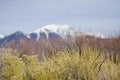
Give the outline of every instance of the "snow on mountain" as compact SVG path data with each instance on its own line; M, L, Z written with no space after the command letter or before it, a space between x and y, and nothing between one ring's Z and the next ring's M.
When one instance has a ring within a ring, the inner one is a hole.
M4 38L5 36L1 34L0 33L0 38Z
M50 38L51 40L52 37L57 38L55 37L60 37L64 39L66 39L66 36L69 35L74 37L74 35L85 35L83 36L87 35L92 36L99 38L106 38L103 34L97 33L89 33L87 32L83 33L85 32L80 32L79 29L76 28L68 25L61 25L51 24L53 25L49 25L43 26L35 31L33 31L33 32L29 34L25 34L20 31L16 31L18 32L14 33L14 37L21 37L21 38L25 37L30 39L34 39L38 41L40 37L41 38L48 39ZM0 39L4 39L4 37L6 40L7 35L6 37L2 36L4 35L0 34ZM10 38L11 40L11 37Z
M54 24L50 25L44 26L37 30L32 33L36 33L37 35L37 41L39 39L40 35L40 33L45 33L48 39L49 32L50 33L55 33L61 36L61 37L65 37L67 35L71 35L71 36L75 34L77 31L78 33L78 30L68 25L57 25ZM29 36L28 35L28 37L29 37Z
M84 34L87 35L93 36L99 38L105 38L107 37L100 33L92 33L88 32Z
M86 33L78 31L80 30L76 28L68 25L61 25L51 24L53 25L49 25L43 26L40 28L34 31L28 35L27 36L28 38L32 38L37 40L41 37L47 37L48 38L50 33L54 33L58 35L63 38L64 38L68 35L72 36L77 35L86 35L93 36L99 38L106 38L103 34L97 33L92 33L88 32Z

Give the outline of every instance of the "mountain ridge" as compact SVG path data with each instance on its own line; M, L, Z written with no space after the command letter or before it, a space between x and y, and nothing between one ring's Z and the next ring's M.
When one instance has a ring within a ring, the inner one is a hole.
M72 47L75 42L76 36L84 36L88 35L89 36L94 36L86 33L81 32L77 29L68 25L46 25L48 26L44 26L35 31L32 32L28 34L24 33L21 31L16 31L16 32L4 37L5 38L0 39L0 48L11 48L18 51L21 56L24 54L30 54L28 55L36 54L40 56L44 55L42 54L46 54L48 53L52 50L55 49L59 51L64 50L62 49L68 46L70 48L71 45Z
M99 38L105 38L107 37L102 34L98 33L93 33L85 32L87 33L82 32L78 29L68 25L60 25L52 24L50 25L42 26L42 27L30 33L28 33L26 34L21 31L17 31L14 33L13 34L17 33L20 34L24 35L25 36L29 39L32 39L30 38L37 40L38 41L41 36L45 38L48 38L50 33L53 33L60 36L60 37L64 38L69 35L72 36L76 35L80 35L84 36L82 35L86 36L84 35L93 36ZM10 35L6 36L3 36L1 33L0 35L0 39L3 39L9 36Z

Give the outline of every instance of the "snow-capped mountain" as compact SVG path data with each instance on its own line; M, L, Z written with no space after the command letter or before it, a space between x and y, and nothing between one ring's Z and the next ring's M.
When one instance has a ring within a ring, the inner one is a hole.
M54 36L56 34L62 37L65 37L67 35L71 35L72 36L76 34L78 31L79 33L79 30L68 25L58 25L52 24L54 25L50 25L44 26L36 30L28 35L28 38L33 38L37 40L41 37L45 37L48 38L50 33L54 33Z
M53 25L55 24L51 25L44 26L28 34L26 34L20 31L18 31L14 33L4 37L5 36L0 35L0 48L11 48L16 50L21 54L19 55L26 54L35 54L33 53L40 54L45 53L49 52L49 51L52 47L56 47L56 49L59 49L57 50L64 48L66 46L72 46L72 43L73 45L77 36L93 36L97 38L105 38L105 36L100 34L90 33L86 33L79 31L80 30L74 27L72 27L68 25Z
M93 36L99 38L107 38L103 35L98 33L85 33L78 31L80 30L76 28L68 25L59 25L51 24L53 25L49 25L43 26L40 28L28 34L24 34L23 32L19 31L16 32L10 35L4 37L4 36L0 34L0 43L7 42L11 41L12 40L24 39L22 38L27 39L32 39L38 41L40 38L43 39L51 40L52 38L52 42L53 41L57 39L62 39L60 38L65 39L66 36L68 35L72 36L76 35L80 35L85 36L86 35Z
M45 32L46 34L52 32L59 34L59 35L64 36L68 34L73 35L75 31L76 31L78 30L68 25L58 25L52 24L54 25L50 25L44 26L39 29L35 31L34 32L34 33L38 33L39 34L41 32Z
M4 38L5 36L1 34L0 35L0 39Z
M106 38L103 34L97 33L87 33L89 32L86 33L80 32L79 29L76 28L68 25L61 25L51 24L53 25L49 25L43 26L40 28L28 34L26 34L22 33L24 32L18 31L12 34L5 37L1 34L0 35L0 39L6 40L4 39L8 38L9 40L13 38L13 37L18 38L19 37L20 38L24 38L22 37L30 39L39 40L41 38L48 39L52 37L52 40L54 36L55 38L59 37L64 38L68 35L72 36L77 35L86 35L93 36L99 38Z

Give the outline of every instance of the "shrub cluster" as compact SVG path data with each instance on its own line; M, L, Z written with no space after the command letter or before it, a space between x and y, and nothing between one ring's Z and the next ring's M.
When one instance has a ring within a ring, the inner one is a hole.
M119 80L120 78L120 63L114 63L113 59L112 61L112 56L110 59L108 54L108 56L103 55L105 54L104 53L94 48L84 47L81 50L81 55L78 50L75 50L73 49L70 54L67 50L65 50L62 52L58 52L53 56L49 57L49 55L44 57L43 61L39 61L38 58L38 56L34 55L32 56L24 55L21 57L19 57L17 53L13 51L10 51L3 54L0 58L0 63L1 67L0 72L0 80Z

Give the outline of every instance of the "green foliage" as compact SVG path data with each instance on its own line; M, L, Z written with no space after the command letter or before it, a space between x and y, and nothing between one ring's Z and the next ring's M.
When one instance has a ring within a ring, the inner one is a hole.
M39 61L36 55L31 56L23 55L21 59L17 56L13 54L7 54L2 56L2 64L3 64L0 76L1 76L0 80L119 80L120 78L120 63L115 64L109 57L108 55L107 58L104 54L104 52L101 52L95 49L87 48L89 47L85 47L81 49L81 54L76 50L72 50L70 54L66 49L64 52L55 53L57 54L55 55L50 57L44 58L44 61L39 62Z

